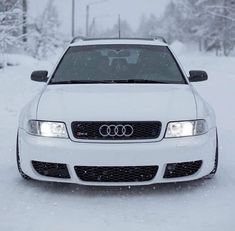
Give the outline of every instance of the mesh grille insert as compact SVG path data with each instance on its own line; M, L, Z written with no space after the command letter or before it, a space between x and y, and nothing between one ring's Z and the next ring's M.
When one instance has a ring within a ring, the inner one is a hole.
M77 175L82 181L93 182L140 182L149 181L153 179L156 175L158 170L158 166L152 166L130 167L94 167L76 166L75 169Z
M76 139L91 140L129 140L156 139L160 136L162 126L161 122L157 121L149 122L72 122L72 130L73 134Z
M190 162L178 163L168 164L165 171L164 178L174 178L190 176L198 172L202 165L202 161L201 160L199 161Z
M60 178L69 179L70 177L66 164L49 163L45 162L32 161L32 164L34 168L37 173L44 176L51 177Z

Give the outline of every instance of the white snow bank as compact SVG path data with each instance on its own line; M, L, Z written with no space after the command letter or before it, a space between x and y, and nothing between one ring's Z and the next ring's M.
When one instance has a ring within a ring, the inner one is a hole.
M12 54L4 54L6 62L14 65L21 65L28 64L32 65L32 64L37 62L37 60L31 57L26 55Z
M1 68L2 67L6 68L8 67L12 67L22 65L31 65L38 62L37 60L31 57L26 55L12 54L2 54L0 57Z
M24 66L35 66L39 65L41 67L43 66L48 67L48 64L50 67L57 62L63 52L63 50L61 49L57 49L53 55L47 59L39 60L32 57L28 55L20 54L0 54L0 69L4 66L5 68L23 65ZM38 68L37 69L38 71Z

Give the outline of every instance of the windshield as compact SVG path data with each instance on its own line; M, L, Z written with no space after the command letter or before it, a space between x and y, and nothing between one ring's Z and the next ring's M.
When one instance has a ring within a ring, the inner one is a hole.
M92 46L72 47L68 49L57 68L49 84L59 84L90 83L155 83L178 84L185 84L186 82L178 65L168 48L164 46L114 45L100 45L96 46Z

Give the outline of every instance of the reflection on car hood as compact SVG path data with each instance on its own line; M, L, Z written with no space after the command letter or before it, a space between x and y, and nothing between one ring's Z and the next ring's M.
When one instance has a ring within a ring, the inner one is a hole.
M189 119L196 119L196 106L194 96L191 87L188 85L142 84L98 84L78 85L49 85L44 91L40 100L37 115L37 119L43 120L64 121L69 123L73 121L151 121L155 120L164 121L171 121Z

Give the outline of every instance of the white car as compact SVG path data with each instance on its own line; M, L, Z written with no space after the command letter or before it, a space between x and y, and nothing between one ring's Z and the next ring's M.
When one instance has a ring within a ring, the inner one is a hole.
M127 185L148 185L152 184L195 180L207 176L212 176L217 172L218 158L218 142L215 115L212 109L199 95L190 82L197 82L207 80L207 74L203 71L191 71L188 78L171 50L165 42L158 39L80 39L71 43L53 72L49 77L47 71L37 71L32 73L31 79L40 82L46 82L45 86L38 96L31 101L22 111L19 123L17 142L17 161L20 174L26 179L83 184L84 185L122 186Z

